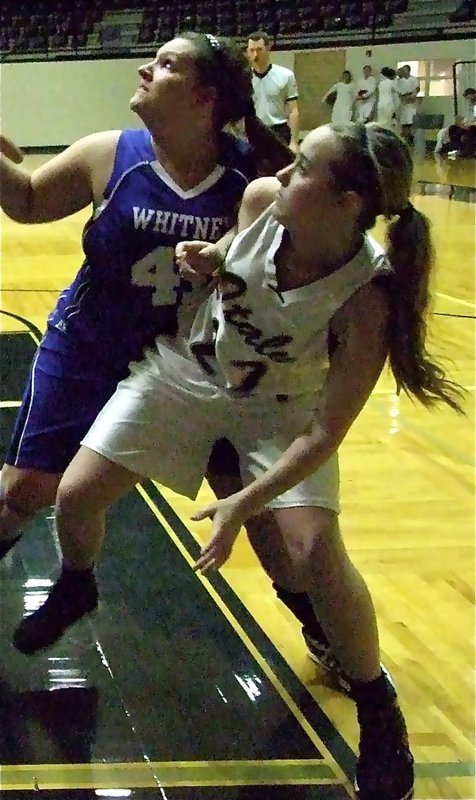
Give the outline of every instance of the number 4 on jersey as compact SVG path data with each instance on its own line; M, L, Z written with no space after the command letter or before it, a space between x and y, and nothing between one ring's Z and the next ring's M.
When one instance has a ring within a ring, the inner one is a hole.
M132 266L131 273L132 283L137 286L152 288L152 306L175 305L177 301L176 289L177 277L173 272L174 248L170 247L159 247L146 255Z

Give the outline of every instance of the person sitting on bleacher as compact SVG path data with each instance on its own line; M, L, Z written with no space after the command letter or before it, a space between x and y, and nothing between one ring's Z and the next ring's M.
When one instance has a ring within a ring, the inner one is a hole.
M457 116L453 124L444 128L439 131L434 152L437 155L447 154L452 156L467 157L476 157L476 89L472 88L467 88L463 94L465 102L464 116Z

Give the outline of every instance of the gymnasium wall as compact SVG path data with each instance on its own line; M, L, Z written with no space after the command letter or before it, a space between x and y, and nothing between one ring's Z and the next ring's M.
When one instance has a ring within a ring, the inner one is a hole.
M129 109L129 101L138 83L136 71L143 59L133 59L53 62L29 62L3 63L0 68L0 122L2 130L20 145L27 147L49 147L69 144L81 136L98 130L140 126L140 121ZM273 53L273 61L295 69L301 95L302 130L306 130L326 120L330 112L320 101L327 88L338 79L343 68L349 68L356 77L360 76L363 64L370 62L378 72L383 65L391 65L403 60L446 58L457 60L470 60L475 58L475 44L473 40L442 41L372 46L372 58L366 58L366 47L352 47L338 50L286 51ZM443 112L448 119L452 118L452 98L428 98L425 102L425 113Z
M2 131L22 147L45 147L70 144L77 139L95 131L128 127L140 127L140 121L129 109L129 101L138 85L137 67L143 63L142 59L65 61L55 63L27 62L2 64L0 72L0 120Z

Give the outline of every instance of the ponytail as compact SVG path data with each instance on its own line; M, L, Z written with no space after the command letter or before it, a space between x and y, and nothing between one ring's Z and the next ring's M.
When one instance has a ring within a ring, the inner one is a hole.
M273 175L278 171L288 166L293 161L295 157L293 153L281 139L270 129L265 126L258 118L253 107L244 117L245 130L247 139L252 150L258 176L266 176Z
M434 259L429 220L412 206L409 200L413 177L413 164L407 144L393 130L371 123L366 125L348 123L329 125L340 141L342 150L339 159L329 165L336 185L341 191L352 190L362 198L362 210L358 224L362 232L372 229L379 214L389 220L387 232L387 255L394 272L390 278L389 361L398 387L428 408L442 401L459 413L463 413L461 403L464 391L458 384L446 378L444 369L430 357L426 349L427 331L427 319L430 301L429 283Z
M431 359L426 349L427 329L427 318L430 301L429 281L434 258L429 220L410 204L397 218L390 222L387 231L387 254L393 270L390 286L391 294L389 336L389 362L398 387L426 406L431 407L442 401L459 413L463 413L461 405L463 390L455 383L446 378L443 368Z

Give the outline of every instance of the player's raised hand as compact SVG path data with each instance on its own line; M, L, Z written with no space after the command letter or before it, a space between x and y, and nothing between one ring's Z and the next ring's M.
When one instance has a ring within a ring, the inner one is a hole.
M0 153L4 154L7 158L14 162L14 163L19 164L23 161L24 155L20 148L15 145L11 139L4 135L0 133Z

